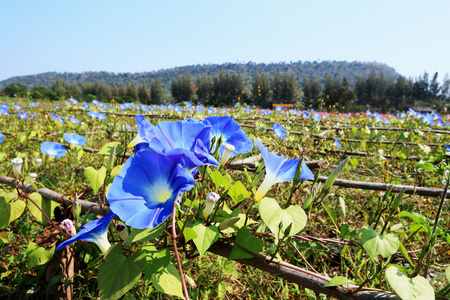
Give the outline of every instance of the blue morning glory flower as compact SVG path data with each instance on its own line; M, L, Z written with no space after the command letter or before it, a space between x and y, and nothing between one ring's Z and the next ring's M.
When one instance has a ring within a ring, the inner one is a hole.
M138 133L136 137L129 143L128 147L134 147L134 151L136 152L141 149L146 148L149 146L149 142L154 136L153 130L155 126L148 121L143 115L136 115L135 118L137 125L137 131Z
M14 107L18 110L22 109L22 106L18 104L15 104Z
M111 220L117 215L111 212L101 218L88 223L81 227L79 232L75 235L69 239L60 244L55 250L56 251L62 249L78 240L86 241L96 243L98 247L99 247L103 254L110 248L110 244L107 238L107 230Z
M278 156L274 153L270 151L262 145L262 143L255 139L255 144L259 149L264 160L266 173L265 177L262 183L256 192L255 197L255 201L260 201L270 189L274 184L282 182L289 181L293 180L300 160L298 159L285 160L283 157ZM314 179L314 175L304 162L302 162L302 168L301 172L300 179L305 180L310 180Z
M152 131L154 135L149 142L149 146L156 151L167 154L183 154L186 159L186 168L191 171L196 168L207 164L209 165L218 166L218 163L214 157L209 154L210 146L210 141L211 127L199 122L181 121L174 122L166 121L162 121L156 125Z
M30 117L28 113L24 110L20 111L17 114L18 117L22 120L26 120Z
M77 134L64 134L63 138L69 143L75 145L79 146L83 146L86 144L87 140L85 137Z
M7 108L2 108L4 107L0 108L0 115L10 115L10 113Z
M184 191L191 189L195 182L193 177L184 169L183 155L166 155L148 148L139 151L127 160L120 173L115 177L107 195L111 210L115 213L128 225L132 227L141 229L148 228L152 228L165 221L171 214L176 197Z
M0 143L3 143L4 139L4 136L1 132L0 134Z
M41 145L40 150L41 152L50 156L57 157L59 158L64 156L65 155L67 151L61 144L53 142L43 142Z
M338 138L336 137L334 137L335 141L334 141L333 145L339 148L340 150L342 148L341 144Z
M278 123L274 123L273 126L273 130L275 134L275 136L279 139L285 140L286 138L286 133L287 133L285 129Z
M74 117L70 117L69 119L72 123L76 124L80 124L80 121Z
M220 153L222 156L224 144L229 144L234 145L235 149L231 156L232 157L240 153L245 154L249 152L253 149L253 143L246 134L244 130L234 121L234 119L228 116L213 116L203 119L203 124L211 126L211 140L214 136L218 140L222 134L223 138L223 143L220 149Z

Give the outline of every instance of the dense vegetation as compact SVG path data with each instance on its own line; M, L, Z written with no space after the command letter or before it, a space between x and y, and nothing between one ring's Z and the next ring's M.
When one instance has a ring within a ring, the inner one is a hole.
M32 98L54 100L72 97L85 101L98 100L108 102L113 98L116 103L137 102L145 104L180 103L187 101L198 102L207 106L230 106L237 102L255 105L262 108L271 108L273 104L292 104L298 107L319 109L330 111L339 106L346 111L360 111L368 108L386 112L392 112L413 107L423 110L443 111L446 107L446 101L450 99L450 79L446 76L440 84L437 72L431 77L426 73L414 79L404 77L385 65L371 63L323 62L296 62L298 63L262 64L249 63L245 64L204 65L183 67L150 73L118 74L103 72L91 72L79 74L71 73L48 73L31 76L14 77L0 83L4 95L11 97L24 97L29 91Z
M372 113L349 114L294 110L263 110L246 107L205 109L197 105L144 105L83 102L73 99L51 102L0 97L0 253L0 299L175 299L347 299L393 298L392 291L402 299L446 299L450 293L450 219L447 189L450 184L449 117L435 113L423 115L412 110L397 116ZM234 149L236 156L227 157Z

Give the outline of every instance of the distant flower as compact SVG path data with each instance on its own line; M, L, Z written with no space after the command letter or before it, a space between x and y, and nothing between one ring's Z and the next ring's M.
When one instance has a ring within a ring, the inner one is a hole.
M107 195L107 199L110 205L111 210L115 213L129 226L140 229L147 228L153 228L167 219L171 214L176 197L184 191L190 190L195 183L193 177L183 168L183 155L167 155L157 152L150 148L139 151L127 160L120 172L114 179Z
M57 157L59 158L64 156L65 155L67 151L61 144L52 142L43 142L41 145L40 150L41 152L50 156Z
M333 145L339 148L340 150L342 148L341 144L338 138L336 137L334 137L335 141L334 141Z
M76 124L80 124L80 121L74 117L70 117L69 119L72 123Z
M278 123L274 123L273 126L273 130L275 134L275 135L278 139L285 140L286 138L286 133L287 133L285 129Z
M73 104L78 104L78 101L72 97L69 99Z
M289 181L293 180L300 161L299 159L286 160L282 157L278 156L274 153L269 151L258 140L255 140L255 144L259 149L264 160L266 173L265 177L262 183L256 192L255 197L255 201L260 201L270 189L274 184L282 182ZM302 162L302 168L301 172L300 179L305 180L310 180L314 179L314 175L304 162Z
M60 244L55 250L56 251L60 250L73 243L79 240L91 242L96 243L98 247L99 247L103 254L106 253L110 246L110 244L107 238L107 231L110 221L117 215L111 212L101 218L94 221L88 223L81 227L79 232L75 235L69 239Z
M16 104L14 105L15 109L19 110L22 109L22 106L18 104Z
M249 137L246 134L234 120L234 119L228 116L212 116L204 119L203 124L211 126L211 139L215 136L217 141L223 135L223 142L220 150L221 156L224 150L224 144L228 144L232 145L236 148L231 155L231 158L239 153L245 154L249 152L253 149L253 144Z
M22 120L26 120L31 116L24 110L20 111L17 114L18 117Z
M63 138L69 143L75 145L79 146L83 146L86 144L87 140L86 138L80 135L76 134L64 134Z
M0 134L0 143L3 143L4 139L4 136L1 132Z
M106 115L102 113L99 112L89 111L88 114L90 116L93 118L97 118L103 120L107 119Z
M10 113L7 108L1 107L0 110L0 115L10 115Z

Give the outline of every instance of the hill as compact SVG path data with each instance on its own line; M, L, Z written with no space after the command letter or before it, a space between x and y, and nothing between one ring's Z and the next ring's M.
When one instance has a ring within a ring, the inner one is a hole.
M329 72L334 76L347 77L352 88L356 82L358 76L363 75L366 79L373 69L379 74L383 72L386 78L392 77L397 78L399 74L393 68L381 63L371 62L320 61L322 62L297 61L288 63L284 62L267 64L250 62L246 63L209 64L185 66L149 72L131 73L94 72L72 73L64 72L66 73L48 72L34 75L20 76L13 77L0 82L0 89L12 83L20 83L25 85L30 89L36 86L45 86L50 87L57 79L61 79L69 83L75 83L81 86L82 83L92 83L98 81L111 85L115 84L118 85L122 82L133 82L137 85L144 81L149 85L151 80L158 78L161 82L164 89L168 90L172 79L177 77L185 73L190 73L193 79L205 75L218 76L220 71L232 73L241 73L246 86L249 86L256 71L261 72L265 71L271 80L277 71L283 72L294 73L298 83L302 83L305 75L308 75L310 79L316 73L321 84L324 84Z

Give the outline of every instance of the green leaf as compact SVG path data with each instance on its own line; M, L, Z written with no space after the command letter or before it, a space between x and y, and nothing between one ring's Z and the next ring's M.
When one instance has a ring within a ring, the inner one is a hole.
M450 281L450 266L448 266L445 271L446 278L449 283Z
M263 240L262 240L251 235L250 230L247 226L245 226L238 230L237 235L235 239L236 243L254 253L257 254L263 249L264 244ZM234 245L230 254L229 259L242 259L251 258L254 256L239 247L239 246Z
M0 229L2 229L7 228L10 223L11 209L11 207L9 203L7 203L4 197L0 197Z
M147 279L155 273L160 271L164 268L168 266L170 262L170 253L169 249L165 249L159 250L152 244L148 242L142 249L145 253L146 264L144 269L145 279Z
M231 178L227 173L224 177L218 170L214 170L210 175L211 180L214 182L216 190L215 188L216 193L222 185L223 189L227 191L231 184Z
M21 216L25 209L26 205L25 201L21 200L17 200L10 203L11 208L10 219L9 221L10 223L17 219Z
M116 166L112 169L110 173L111 177L112 178L116 177L120 172L123 166L124 165L118 165Z
M333 184L339 176L342 171L349 161L350 160L350 156L349 156L336 167L328 177L324 184L323 189L323 191L326 191L330 189Z
M46 225L48 221L44 214L35 206L39 206L48 217L53 218L53 213L55 208L59 206L59 204L53 201L43 198L42 197L39 193L35 192L29 195L29 198L33 200L36 204L37 205L34 205L31 201L27 201L27 206L29 210L36 219L38 221Z
M101 299L118 299L122 296L134 286L140 278L145 265L145 251L139 251L136 252L127 259L122 253L122 248L120 244L116 244L110 248L106 256L106 261L99 266L98 283Z
M117 155L124 151L123 150L121 147L119 147L121 143L116 141L117 142L112 142L108 143L102 147L102 148L98 154L105 155L110 155L114 147L115 145L116 147L116 149L115 154Z
M228 192L228 195L233 199L235 203L238 203L251 196L251 193L247 191L241 181L237 181L231 186Z
M36 266L43 265L50 261L53 258L55 246L51 248L46 249L48 248L41 247L38 245L32 242L30 242L27 247L26 251L27 263L27 267L30 269Z
M170 264L160 272L154 274L151 279L154 286L157 290L166 294L180 297L184 299L184 295L182 289L180 276L177 269L172 263L168 263Z
M292 205L285 209L282 209L278 204L275 199L266 197L260 201L259 206L259 211L261 218L263 221L275 235L275 239L277 240L281 237L280 233L283 234L287 227L292 223L292 227L288 236L292 236L296 234L302 230L306 225L307 217L304 211L300 206L296 205Z
M96 170L92 167L88 166L90 167L85 168L84 172L84 176L86 180L89 184L93 190L93 193L96 194L105 181L106 175L106 169L103 165L99 170Z
M354 158L351 158L349 161L351 165L355 167L359 165L359 163L358 159Z
M413 278L409 278L396 267L395 266L391 266L386 269L386 278L388 282L391 286L397 295L403 300L418 300L435 299L434 289L426 279L421 276L417 276Z
M399 241L397 237L392 234L383 234L381 235L374 231L372 227L366 225L361 228L359 232L360 241L363 247L372 259L376 259L377 255L382 255L382 257L386 258L398 251L399 245Z
M151 240L159 236L164 232L165 228L165 223L162 223L157 226L158 227L146 229L139 229L133 228L130 234L126 240L125 239L124 243L128 244L132 243L143 242Z
M429 223L429 220L425 217L417 213L413 212L401 211L398 216L401 217L407 217L418 223L422 225L425 225Z
M337 276L337 277L332 278L328 283L323 286L326 287L333 287L342 285L346 285L350 283L346 277L341 276Z
M202 224L198 222L196 222L192 227L192 228L195 232L197 235L197 237L193 238L194 243L196 246L199 252L200 256L204 256L203 255L209 248L214 242L216 242L219 236L219 232L216 226L213 225L206 227Z
M186 227L185 228L183 234L185 238L186 243L187 242L195 238L197 238L198 235L197 234L192 228Z

